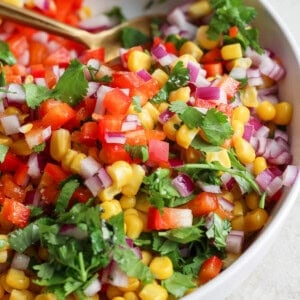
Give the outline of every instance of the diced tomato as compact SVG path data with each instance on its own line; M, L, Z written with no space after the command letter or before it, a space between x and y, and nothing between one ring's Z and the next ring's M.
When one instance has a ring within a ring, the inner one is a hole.
M0 185L0 204L1 206L4 202L5 198L4 189L2 185Z
M45 166L44 171L44 173L46 173L57 183L58 183L66 179L69 175L66 171L63 170L60 166L53 163L48 162Z
M15 183L19 185L20 186L25 186L27 183L29 179L28 173L28 169L29 169L28 165L24 163L21 163L16 170L13 178Z
M108 91L105 95L103 101L103 105L108 112L109 113L113 115L121 115L126 113L127 112L132 101L131 97L128 96L122 91L118 88Z
M51 69L53 68L46 68L45 70L45 74L44 76L47 87L51 89L52 88L54 87L57 81L57 78L53 70Z
M125 137L126 135L126 144L134 146L135 145L147 145L147 141L148 142L145 129L137 129L139 130L135 130L127 132L126 131Z
M67 67L69 64L71 58L70 53L65 47L60 47L55 51L48 55L45 59L43 63L48 66L58 65L61 67Z
M111 164L115 162L115 161L122 160L129 162L133 161L132 160L130 156L127 152L124 147L124 145L118 144L102 144L102 148L101 148L99 156L102 161L106 164Z
M151 140L158 140L162 141L166 138L166 134L163 131L154 129L147 129L149 130L145 130L146 137L148 141Z
M193 199L188 202L186 206L192 210L194 216L200 216L209 214L209 213L214 211L219 208L218 200L216 194L207 192L202 192L197 195Z
M220 62L222 61L222 57L220 48L212 48L214 49L210 50L204 54L201 58L200 62L203 64L212 63Z
M92 196L91 192L86 188L83 186L79 186L75 191L72 196L72 200L74 203L74 201L82 203L86 203Z
M223 265L222 261L219 257L215 256L212 256L210 257L204 261L201 267L199 272L198 277L200 284L203 284L207 282L215 277L221 272L222 266Z
M239 30L237 26L231 26L229 29L229 36L232 38L236 38L239 32Z
M148 146L149 150L149 163L159 164L164 163L168 163L169 157L169 143L167 142L154 139L150 139L149 142Z
M122 71L117 71L112 74L113 79L112 82L112 86L122 88L127 88L131 89L135 87L138 87L144 83L144 80L137 74L132 72Z
M150 207L148 211L147 224L147 228L151 230L165 230L183 227L187 227L192 226L193 217L190 209L180 208L172 208L164 207L161 212L158 208Z
M222 75L223 73L223 64L221 62L218 62L214 63L208 63L202 64L203 69L206 70L207 74L205 75L208 77L214 77L218 75Z
M39 64L33 64L30 66L30 70L31 74L34 78L44 78L45 76L45 68L43 64L41 63L37 63Z
M240 84L240 82L236 80L232 77L226 74L224 74L215 84L215 86L221 87L225 92L228 100L233 98L233 97L236 93Z
M42 64L45 59L48 55L48 49L46 45L40 42L36 41L30 41L29 45L30 59L30 65L41 64Z
M21 228L25 227L28 223L30 216L30 210L28 207L21 203L12 199L5 199L2 208L1 213L3 217L16 226Z
M65 124L73 118L75 117L76 113L74 109L69 105L68 104L63 102L57 101L57 103L49 110L43 115L42 119L42 123L44 127L46 127L51 126L52 130L55 130L62 127Z
M21 163L21 160L18 158L19 157L10 151L9 150L6 154L4 161L1 163L0 164L0 171L3 172L14 172L18 167Z
M175 55L178 55L178 50L176 48L175 44L172 42L165 42L164 45L165 47L167 52Z
M95 144L98 139L98 125L96 122L90 121L91 122L86 122L82 125L81 130L81 142L87 145L91 146L95 145Z
M105 58L105 49L102 47L99 48L90 50L83 51L85 52L80 56L80 61L85 64L91 59L96 59L100 61L101 62L103 62Z
M66 22L68 18L69 15L72 15L74 10L78 9L78 5L82 3L78 0L67 0L69 1L61 0L57 0L55 1L56 5L56 13L55 18L60 21L62 22Z
M2 175L1 179L3 186L3 191L6 198L14 199L15 200L19 202L23 202L25 198L26 194L26 191L21 187L17 184L15 183L12 176L8 174L3 174L5 175Z
M104 115L103 118L98 121L98 135L99 139L101 142L105 142L105 133L108 132L120 132L123 118L123 116L117 115Z
M17 58L22 56L27 49L28 51L28 42L26 36L20 33L21 34L16 34L11 36L7 41L8 44L10 49L14 55Z

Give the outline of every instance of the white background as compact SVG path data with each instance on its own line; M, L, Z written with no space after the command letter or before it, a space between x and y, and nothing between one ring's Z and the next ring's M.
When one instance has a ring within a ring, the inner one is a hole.
M296 300L300 299L300 194L299 198L280 232L267 255L262 262L244 283L236 290L232 294L225 299L228 300ZM268 0L283 20L286 25L295 38L300 48L300 0Z

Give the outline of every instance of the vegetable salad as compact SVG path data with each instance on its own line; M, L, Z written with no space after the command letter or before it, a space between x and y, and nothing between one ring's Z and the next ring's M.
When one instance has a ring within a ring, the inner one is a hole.
M103 299L122 300L179 299L215 277L241 254L255 235L267 222L271 209L280 198L283 189L292 185L300 169L292 164L287 128L292 118L292 104L277 98L278 82L286 73L277 54L260 46L258 30L250 26L256 15L255 9L244 5L242 1L199 0L172 9L165 20L153 20L151 37L146 36L137 29L125 28L122 33L122 44L119 61L105 62L105 49L88 50L78 44L50 34L4 21L1 26L0 57L1 62L0 139L0 299ZM89 9L79 1L57 1L26 3L27 7L76 26L101 26L88 21ZM105 28L125 19L120 9L115 7L106 17Z

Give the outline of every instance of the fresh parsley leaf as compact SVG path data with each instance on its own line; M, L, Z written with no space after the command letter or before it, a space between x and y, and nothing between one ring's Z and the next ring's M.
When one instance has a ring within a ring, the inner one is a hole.
M41 103L47 99L51 98L51 91L48 89L46 87L30 83L26 84L24 84L23 87L25 91L27 105L31 108L33 109L38 107Z
M114 243L121 245L125 243L124 221L124 215L121 213L112 217L108 220L108 224L112 226L111 230L113 231L113 235Z
M162 280L162 286L166 288L170 294L174 295L176 297L180 297L184 296L187 291L197 286L193 280L193 279L192 275L188 275L177 272L174 272L172 276L165 280Z
M14 65L16 63L16 59L10 50L8 44L6 42L2 41L0 41L0 61L1 61L5 64L10 65Z
M121 7L117 6L113 6L111 10L105 13L108 17L116 19L119 22L117 23L121 23L125 21L126 21L126 19L125 15L124 15L122 10Z
M6 155L9 149L9 147L5 145L1 144L0 145L0 163L4 162Z
M149 42L150 40L148 36L139 30L135 28L130 27L126 27L122 29L121 33L121 37L122 45L123 47L128 49L129 48L140 45L143 45Z
M132 101L133 107L134 105L134 109L136 112L140 112L142 111L141 106L141 100L140 96L133 96Z
M88 82L84 75L85 64L80 63L77 59L73 59L68 67L58 81L53 92L53 97L69 104L73 106L77 105L83 98L86 95L88 87Z
M207 238L210 239L218 250L225 249L226 245L226 239L231 229L231 225L230 221L226 220L222 220L217 214L213 213L208 217L211 218L211 224L206 233Z
M167 101L170 91L171 92L179 88L184 86L188 83L189 79L189 71L184 65L182 61L178 61L172 70L166 83L165 84L159 91L151 100L152 103L158 104Z
M56 204L55 210L57 213L61 213L64 212L68 205L72 195L80 184L78 180L76 179L68 181L63 185L63 186L58 196Z
M126 152L130 155L132 159L141 159L142 162L146 162L148 159L149 158L148 147L143 145L131 145L125 144L125 148Z

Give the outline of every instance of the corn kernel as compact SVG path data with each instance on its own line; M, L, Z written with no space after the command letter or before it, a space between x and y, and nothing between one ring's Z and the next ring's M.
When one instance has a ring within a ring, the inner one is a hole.
M119 296L112 298L112 300L125 300L125 298L120 296Z
M6 279L7 274L2 274L0 277L0 286L2 286L5 291L5 292L9 293L14 289L9 285L7 284Z
M141 193L140 193L137 195L135 208L140 211L147 213L148 211L150 206L150 202L148 200L147 196L145 194Z
M44 293L46 294L41 294L37 296L36 296L35 300L57 300L57 298L54 294L50 293Z
M254 175L258 175L259 174L263 171L268 167L266 159L263 157L256 157L253 163L253 171Z
M276 111L276 110L274 106L270 101L266 100L265 100L258 104L258 105L256 109L256 113L261 120L266 121L270 121L275 117Z
M138 117L142 125L145 129L153 129L155 125L154 121L150 114L147 110L143 110L142 108L142 111L138 113Z
M26 276L24 272L25 271L14 269L15 268L10 268L7 273L6 278L6 284L14 289L27 289L29 286L30 282L29 277Z
M125 292L124 295L123 294L125 300L139 300L139 299L136 293L134 292L128 291L130 292Z
M152 60L150 55L146 53L139 50L133 50L132 52L131 50L128 56L128 69L133 72L136 72L142 69L149 70L151 66Z
M146 265L149 265L152 259L152 255L149 251L143 250L141 251L142 259L141 257L142 262Z
M225 167L230 168L231 168L231 162L229 157L228 152L226 149L222 149L222 150L215 152L207 152L206 157L206 161L209 162L217 161L218 162Z
M231 44L223 46L221 49L221 54L223 59L225 60L229 60L238 59L242 57L242 48L240 44L238 43L234 43L236 44Z
M82 160L86 158L86 155L83 153L78 153L74 158L71 163L70 165L70 169L73 173L80 174L81 168L81 164Z
M186 41L181 47L179 51L179 55L189 54L193 56L197 61L201 61L200 60L203 55L203 52L200 47L193 42L191 41Z
M98 197L102 203L103 202L113 200L115 196L119 194L121 191L121 187L118 187L114 185L112 185L104 189L100 190L99 194L98 192Z
M151 284L147 284L144 286L143 287L139 293L139 296L141 300L167 300L168 298L168 293L166 289L156 283L149 283Z
M8 251L6 250L1 250L0 253L0 263L5 263L7 261L8 257Z
M10 247L8 240L8 236L4 234L0 234L0 246L1 244L0 248L1 252L3 250L8 250Z
M254 108L258 106L258 100L257 91L256 87L252 86L248 86L242 91L240 96L242 104L247 107Z
M207 25L201 25L198 29L196 35L196 40L199 46L202 48L209 50L215 48L219 45L220 41L220 39L216 40L212 40L208 38L207 33L209 26Z
M175 60L170 66L171 69L173 69L178 62L182 62L184 67L187 67L188 63L191 62L196 63L197 61L195 57L190 54L184 54L180 56L179 55L178 59Z
M241 163L246 164L244 165L252 163L255 159L256 156L255 151L253 147L248 141L244 139L239 137L235 137L233 140L233 145L235 149L236 153L237 156Z
M118 200L114 200L114 199L110 201L106 201L101 204L101 207L103 210L100 215L102 219L107 220L111 218L111 217L116 215L122 212L122 209L120 204Z
M175 141L176 140L176 136L178 128L179 128L182 121L181 120L178 116L176 113L175 115L171 117L168 121L163 124L163 130L169 140Z
M232 129L233 127L234 136L243 137L244 131L244 123L239 120L235 120L237 119L233 120L232 121Z
M22 0L4 0L4 2L21 8L24 6L24 1Z
M154 124L156 124L158 120L159 112L155 106L149 102L147 102L142 108L142 110L147 111L151 117L153 121Z
M152 77L158 81L160 88L162 88L165 84L167 81L169 77L167 73L162 70L158 68L157 70L156 68L152 74Z
M71 147L71 136L69 131L65 129L61 128L62 129L54 130L52 133L50 141L50 154L53 159L57 161L61 161Z
M190 87L181 87L176 90L172 91L169 95L168 101L171 102L175 101L179 101L188 102L190 99L190 91L191 93Z
M143 229L143 223L139 216L140 215L128 214L124 216L124 220L126 227L126 234L129 238L134 239L138 238L141 233L142 233Z
M140 282L137 278L133 277L129 277L128 280L128 285L125 287L119 287L119 290L123 292L132 292L137 290L140 286Z
M247 213L244 218L244 230L248 232L256 231L260 229L264 226L268 219L268 214L265 209L257 208Z
M252 210L258 208L260 199L260 197L257 193L253 192L252 192L248 194L247 194L245 198L245 201L248 208Z
M13 143L13 142L12 138L4 135L0 134L0 144L3 145L8 146L10 147Z
M114 298L115 297L122 296L123 293L116 287L111 285L109 285L106 291L106 295L110 300Z
M152 259L149 266L150 270L154 275L156 279L162 280L166 279L172 276L174 271L172 262L169 257L165 256L160 256L162 257L156 257Z
M25 139L21 139L14 141L12 145L10 147L13 152L17 155L24 156L28 156L32 153L32 149L30 149Z
M3 298L5 294L5 291L3 287L2 287L0 283L0 299L4 299Z
M120 188L124 187L125 185L130 183L131 180L133 180L133 173L131 165L125 161L116 161L111 165L107 167L107 172L111 178L115 187Z
M229 71L233 69L234 68L240 68L249 69L252 64L252 60L250 58L246 58L242 57L237 59L236 59L226 62L226 69Z
M123 210L130 209L128 208L133 208L135 206L136 202L136 197L134 196L130 196L122 195L120 199L120 204Z
M69 170L72 162L79 153L78 151L72 149L68 149L66 154L64 156L61 161L62 167L63 169L68 170Z
M293 107L291 103L284 101L283 101L276 104L275 103L275 108L276 112L275 116L272 121L277 125L281 125L283 126L287 125L291 122L293 113Z
M15 289L13 289L10 295L10 298L8 299L13 300L27 300L27 296L25 292L24 294L24 291Z
M250 117L250 112L248 108L245 106L241 105L233 109L232 116L232 120L237 120L245 124L249 121Z
M211 8L210 3L208 0L204 0L200 1L197 1L190 4L188 10L188 15L193 18L196 19L200 18L207 15L211 12Z
M178 130L176 134L176 140L177 144L186 149L189 147L192 141L195 137L198 134L199 130L198 128L194 128L190 129L186 124L183 124Z
M126 184L122 187L122 193L126 196L131 197L135 196L138 192L143 181L145 175L145 171L143 167L141 165L135 164L131 164L132 172L134 175L134 180L131 180Z

